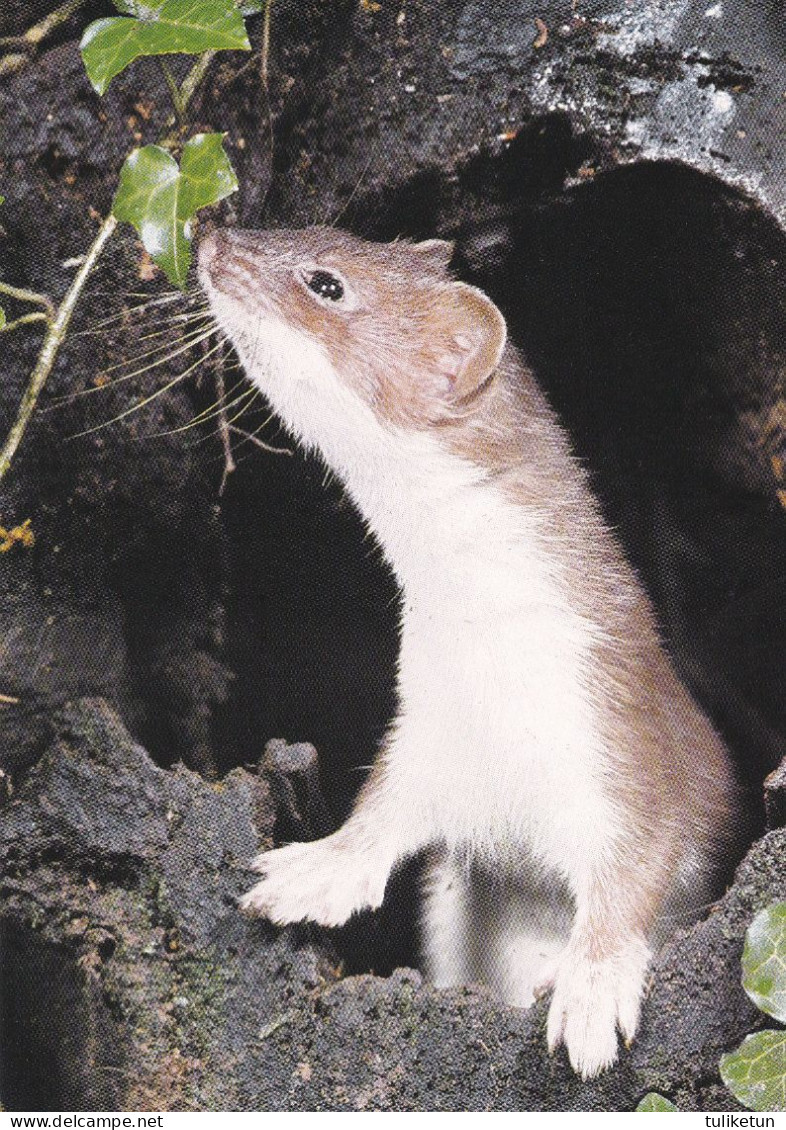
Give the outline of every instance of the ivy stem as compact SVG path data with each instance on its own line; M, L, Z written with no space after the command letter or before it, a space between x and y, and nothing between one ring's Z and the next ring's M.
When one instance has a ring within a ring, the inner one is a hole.
M22 288L15 287L6 283L0 282L0 292L18 300L38 305L42 305L45 309L50 320L54 320L55 316L55 307L51 300L48 296Z
M270 151L270 168L272 171L274 160L274 150L275 146L273 117L269 85L269 63L271 36L271 16L273 0L266 0L264 14L260 55L259 69L261 86L264 93L264 102L267 122ZM269 189L269 182L265 194L266 196Z
M51 323L50 315L41 311L27 314L20 317L10 322L0 325L0 334L10 332L23 325L41 321Z
M115 217L111 215L104 220L75 277L59 306L46 334L40 353L21 402L17 417L0 452L0 482L5 475L20 444L41 392L52 369L59 350L65 337L73 312L90 274L117 225Z
M268 68L270 48L271 16L271 11L274 0L266 0L264 16L260 64L261 78L269 104L268 81Z
M168 125L183 126L187 123L187 109L191 99L205 75L217 52L212 49L201 54L195 63L188 72L182 84L178 85L168 65L164 59L159 60L166 80L173 106L175 110L175 118L170 120ZM177 144L178 136L177 129L173 129L158 143L166 148L170 148Z
M0 48L13 47L34 50L59 26L67 20L85 4L87 0L68 0L38 23L34 25L21 35L9 37L0 38Z
M72 315L89 275L119 222L111 214L103 222L60 306L56 310L49 297L0 282L0 292L21 300L44 306L46 312L26 314L3 327L4 333L30 322L47 321L48 329L13 425L0 452L0 482L8 471L25 432L67 332ZM179 125L185 124L187 105L217 53L211 50L203 53L187 74L182 86L178 85L165 59L160 60ZM69 0L47 18L25 34L25 41L34 46L59 23L66 19L83 4L86 0Z
M200 84L217 53L214 49L203 52L188 72L180 88L179 93L182 103L184 114L195 91Z
M178 123L181 125L185 125L185 111L186 107L183 101L181 90L174 77L166 59L160 57L159 62L166 81Z

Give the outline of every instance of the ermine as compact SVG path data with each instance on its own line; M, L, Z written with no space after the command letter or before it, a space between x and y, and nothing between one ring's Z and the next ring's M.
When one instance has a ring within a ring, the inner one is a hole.
M253 863L262 878L243 899L244 907L282 925L306 919L336 927L360 909L380 907L391 871L408 856L429 849L423 913L423 969L437 987L483 981L503 1000L522 1007L552 989L546 1034L550 1051L565 1043L573 1069L589 1079L617 1060L618 1029L627 1042L635 1036L650 954L669 933L697 916L712 897L735 836L739 802L730 759L719 736L678 678L660 643L650 603L601 514L564 431L506 332L504 316L485 294L449 275L451 245L439 240L372 244L334 229L213 232L201 242L198 272L217 322L232 342L247 373L295 436L320 455L341 479L381 546L403 592L397 711L351 816L337 832L321 840L265 852Z

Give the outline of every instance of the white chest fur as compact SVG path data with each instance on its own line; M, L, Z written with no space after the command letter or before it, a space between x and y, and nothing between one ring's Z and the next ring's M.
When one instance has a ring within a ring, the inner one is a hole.
M389 772L408 777L436 838L499 858L502 845L526 843L535 855L582 887L581 862L592 854L592 838L607 845L615 817L602 785L606 767L590 696L591 647L597 631L572 605L564 563L548 549L547 515L529 512L505 497L480 468L444 448L435 434L384 426L358 397L347 390L318 347L297 348L298 366L281 369L274 360L294 353L281 338L287 328L267 325L243 358L250 376L261 370L259 382L291 429L308 445L318 449L344 483L380 543L402 587L402 642L399 669L400 718Z
M440 836L455 847L467 846L499 861L505 845L527 844L538 858L582 883L575 871L593 845L586 840L593 827L607 844L613 813L602 783L606 768L590 693L591 649L597 630L571 605L569 579L547 550L543 519L510 502L477 468L444 449L432 436L408 433L391 439L398 447L384 495L357 475L347 484L385 548L403 588L402 641L399 673L400 729L407 737L396 745L418 763L401 768L418 774ZM576 820L579 805L585 818Z

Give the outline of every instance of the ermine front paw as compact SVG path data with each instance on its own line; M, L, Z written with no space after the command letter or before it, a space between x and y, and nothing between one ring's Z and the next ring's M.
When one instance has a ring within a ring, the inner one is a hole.
M611 956L595 962L575 947L568 946L560 958L554 974L554 994L548 1014L547 1035L549 1051L553 1052L561 1042L565 1044L572 1067L584 1079L592 1078L613 1064L618 1057L617 1026L628 1044L634 1037L638 1023L646 970L652 954L643 940L635 939Z
M334 835L316 842L291 845L261 854L253 863L253 869L262 873L262 879L239 902L243 909L265 916L279 926L308 919L324 926L337 926L342 924L357 910L380 907L384 894L387 874L372 866L373 860L354 851Z

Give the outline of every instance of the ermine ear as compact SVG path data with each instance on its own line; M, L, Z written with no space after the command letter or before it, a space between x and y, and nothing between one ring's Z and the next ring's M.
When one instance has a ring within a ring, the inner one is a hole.
M438 239L430 239L412 245L413 250L432 262L434 266L447 270L453 255L455 247L455 242Z
M450 382L453 398L460 399L466 397L486 381L499 365L507 338L506 323L498 308L483 292L463 283L455 283L446 293L438 366L441 372Z

